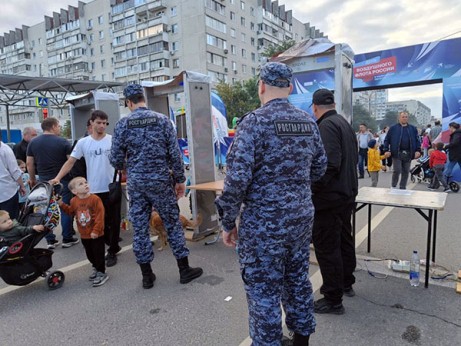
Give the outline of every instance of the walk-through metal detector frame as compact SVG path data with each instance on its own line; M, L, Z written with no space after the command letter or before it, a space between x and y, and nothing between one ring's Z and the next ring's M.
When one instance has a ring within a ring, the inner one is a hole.
M73 141L82 137L85 135L87 122L91 115L92 111L97 110L104 111L108 116L108 120L109 124L106 129L106 133L111 134L112 136L116 123L120 118L119 97L117 94L113 93L98 91L93 91L86 94L74 96L69 96L65 99L70 105L71 129Z
M211 101L211 81L209 76L189 71L183 71L172 80L161 82L142 81L144 89L148 108L164 114L170 114L168 95L184 92L186 103L186 123L190 164L190 181L192 185L216 181L216 170L214 162L214 154ZM192 215L195 221L200 213L202 223L195 229L192 235L186 234L188 239L197 240L216 232L219 226L214 202L216 194L212 191L191 191L192 209Z
M298 74L306 73L325 70L333 70L334 74L334 90L336 110L350 122L352 121L352 114L353 108L352 101L353 53L349 46L345 44L335 44L328 40L329 39L311 39L303 41L273 59L284 63L291 67L293 71L293 79ZM312 102L306 102L308 98L312 98L313 93L319 88L312 84L305 87L307 93L304 98L304 103L310 105ZM309 113L313 112L309 109L303 109Z

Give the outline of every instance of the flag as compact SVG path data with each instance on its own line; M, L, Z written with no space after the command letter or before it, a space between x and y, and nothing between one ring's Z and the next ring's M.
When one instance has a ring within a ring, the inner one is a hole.
M224 143L224 137L227 137L228 133L227 116L227 112L224 103L218 93L212 90L211 95L212 114L213 124L213 131L214 143Z

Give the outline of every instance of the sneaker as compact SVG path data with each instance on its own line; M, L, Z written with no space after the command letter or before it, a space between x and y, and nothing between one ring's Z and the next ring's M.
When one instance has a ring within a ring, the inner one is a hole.
M73 246L74 245L78 244L81 241L77 238L72 238L68 239L63 239L62 247L64 248L68 248Z
M428 190L434 191L438 190L432 187L428 187Z
M344 287L343 294L348 297L353 297L355 296L355 292L353 288L351 287L353 286L345 288Z
M97 271L94 267L93 270L92 274L89 276L89 281L94 281L97 276Z
M342 304L343 303L335 304L331 303L331 302L324 298L323 298L314 302L314 312L320 314L332 314L341 315L345 313L345 310Z
M115 266L117 262L117 257L116 255L108 254L106 262L106 266L109 267Z
M47 248L50 249L54 249L61 243L56 239L48 241L47 242Z
M448 187L446 188L445 188L443 192L448 193L452 192L450 191L452 190Z
M98 272L97 271L95 279L93 281L93 287L97 287L103 285L109 278L109 277L106 273Z

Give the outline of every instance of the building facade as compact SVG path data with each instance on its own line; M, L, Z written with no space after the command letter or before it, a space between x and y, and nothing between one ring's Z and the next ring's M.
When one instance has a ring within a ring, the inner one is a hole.
M388 100L388 89L382 89L380 90L373 90L358 92L353 92L353 104L357 104L361 105L369 112L371 116L377 120L383 119L386 113L386 109Z
M277 1L263 0L95 0L87 3L79 2L77 7L72 6L45 16L43 22L29 27L25 25L0 36L0 74L10 74L131 83L145 80L162 81L172 78L182 71L189 70L209 75L214 83L221 81L231 83L251 78L257 74L257 69L261 62L261 54L270 44L278 44L288 40L300 41L309 38L324 37L323 33L308 23L303 23L293 17L293 12ZM37 110L32 107L23 108L15 107L10 110L13 126L22 126L31 117L37 118ZM184 102L181 95L173 95L171 102L174 106L179 106ZM61 110L51 111L51 116L64 116ZM23 106L33 106L34 102L25 100ZM24 113L31 114L24 119ZM1 115L0 126L4 119Z
M414 115L420 125L425 125L431 123L431 109L419 101L415 100L405 100L407 101L402 101L388 102L387 105L386 111L400 112L405 110Z

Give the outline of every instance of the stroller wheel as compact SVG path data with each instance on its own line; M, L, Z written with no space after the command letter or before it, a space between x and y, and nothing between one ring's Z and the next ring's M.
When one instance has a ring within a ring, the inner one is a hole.
M412 183L415 183L416 180L414 175L411 175L410 179Z
M46 284L50 290L54 290L60 288L63 284L65 280L65 276L63 272L59 271L55 271L53 272L52 272L47 275L45 280Z
M449 186L452 191L457 193L459 191L459 187L460 188L458 183L453 181L449 183Z

